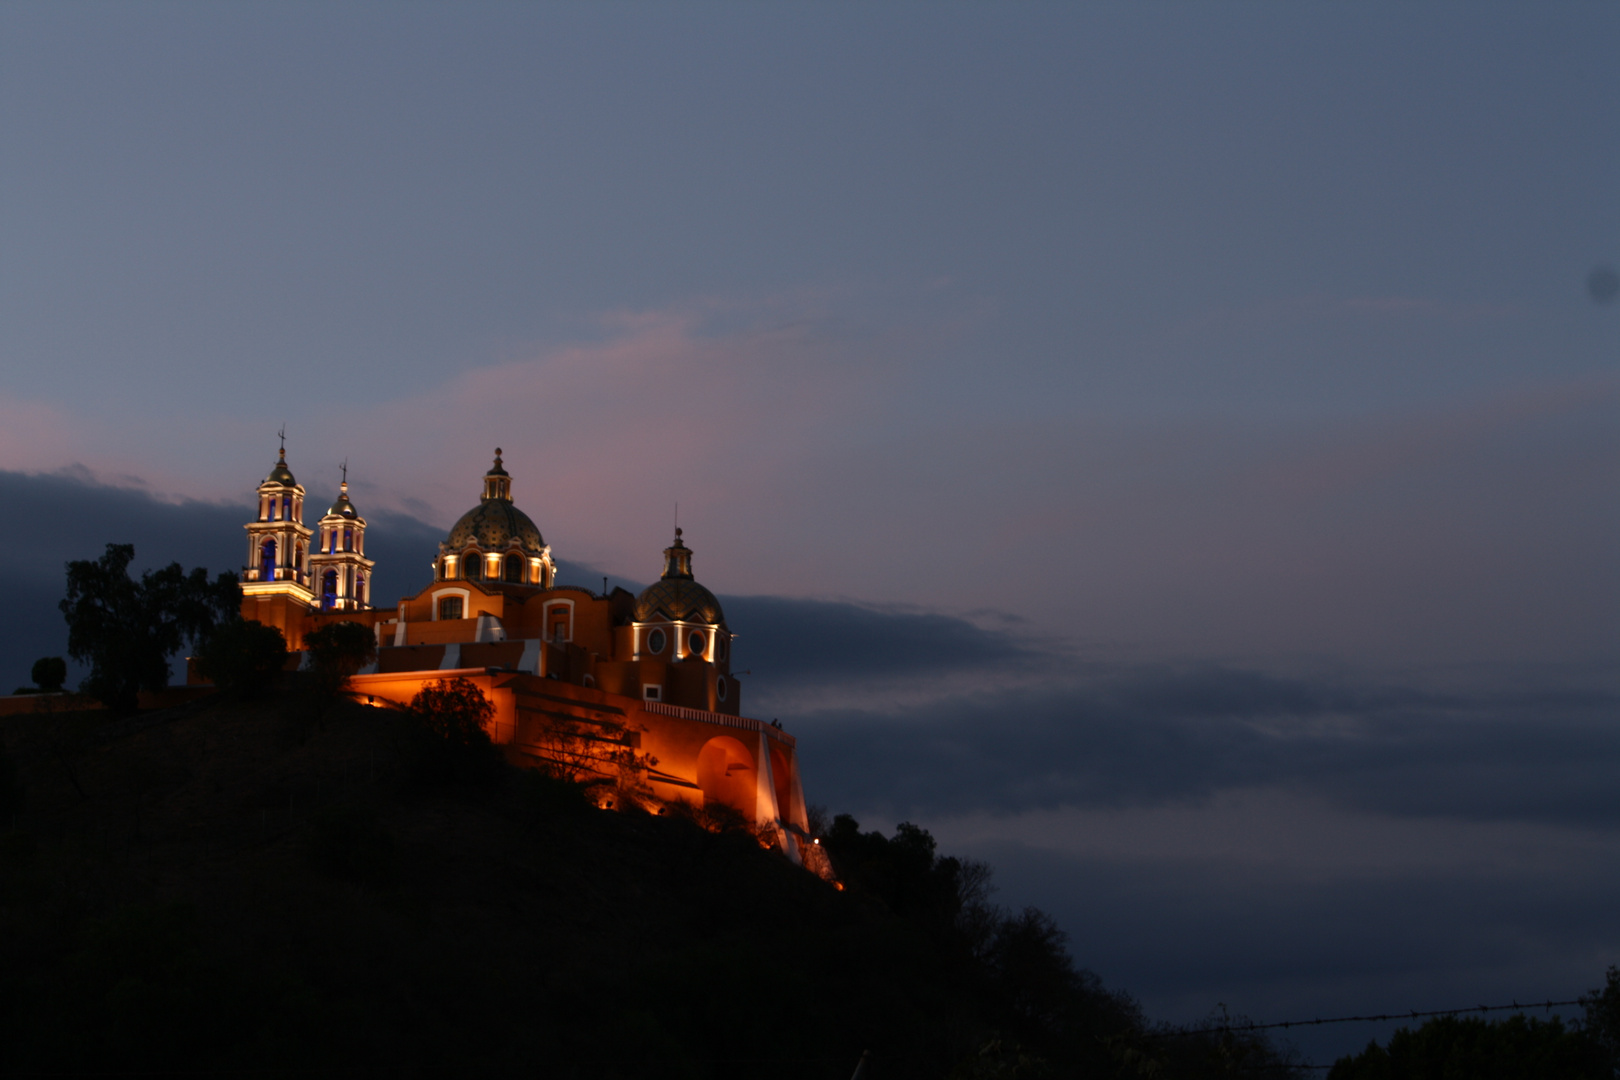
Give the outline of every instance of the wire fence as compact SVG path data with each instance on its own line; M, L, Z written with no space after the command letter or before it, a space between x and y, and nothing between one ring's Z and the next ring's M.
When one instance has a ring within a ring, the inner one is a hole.
M1353 1022L1379 1022L1487 1012L1534 1009L1551 1009L1555 1007L1582 1005L1581 999L1473 1006L1451 1009L1362 1015L1296 1020L1265 1023L1241 1022L1174 1031L1169 1034L1185 1036L1268 1030Z

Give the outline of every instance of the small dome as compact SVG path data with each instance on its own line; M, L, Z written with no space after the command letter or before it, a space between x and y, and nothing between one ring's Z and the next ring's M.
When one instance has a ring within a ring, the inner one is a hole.
M358 512L350 500L347 493L347 485L345 481L337 500L328 508L327 516L335 515L348 519L358 519Z
M661 617L670 621L694 622L724 627L725 623L723 612L717 599L708 589L692 580L678 579L663 579L650 586L637 597L633 617L636 622L645 622Z
M634 621L643 622L660 617L673 621L696 622L724 627L724 616L720 604L710 591L696 582L691 571L691 550L683 544L681 530L677 528L674 543L664 551L665 568L660 580L638 595L633 614Z
M471 545L486 551L506 550L515 541L527 552L538 556L544 551L545 543L538 528L530 518L509 501L502 499L489 499L464 514L451 529L446 542L447 550L456 551Z
M264 482L266 484L276 484L287 487L296 486L296 480L285 462L285 452L283 448L278 461Z

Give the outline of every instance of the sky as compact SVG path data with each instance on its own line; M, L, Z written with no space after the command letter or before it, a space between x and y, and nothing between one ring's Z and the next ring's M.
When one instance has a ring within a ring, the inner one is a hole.
M313 504L332 497L345 459L384 595L418 589L438 538L474 502L495 445L569 580L650 581L678 510L699 578L725 599L749 710L799 734L810 797L882 830L913 819L954 852L992 861L1005 903L1041 905L1068 929L1075 958L1167 1020L1194 1020L1220 1003L1268 1020L1576 995L1620 959L1620 348L1619 121L1612 102L1620 13L1613 5L392 4L9 4L0 8L0 571L18 618L0 632L0 677L21 684L34 657L62 651L61 562L132 540L139 562L235 567L254 488L274 462L278 428ZM1301 1037L1315 1059L1360 1047L1370 1028Z

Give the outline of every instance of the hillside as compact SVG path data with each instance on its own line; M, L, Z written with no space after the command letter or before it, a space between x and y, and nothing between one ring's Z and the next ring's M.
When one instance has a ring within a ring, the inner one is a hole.
M568 784L503 766L478 788L430 786L413 779L409 715L341 700L325 703L296 683L256 702L215 697L121 721L104 712L11 716L0 722L20 803L0 847L0 1020L10 1075L216 1071L306 1074L742 1077L849 1077L864 1050L872 1053L868 1077L1130 1075L1157 1058L1179 1075L1211 1074L1217 1063L1274 1061L1265 1047L1187 1040L1151 1043L1135 1006L1072 970L1049 923L1027 923L1035 935L972 936L879 888L836 889L763 848L745 831L713 831L688 818L598 810ZM885 841L843 829L873 863Z

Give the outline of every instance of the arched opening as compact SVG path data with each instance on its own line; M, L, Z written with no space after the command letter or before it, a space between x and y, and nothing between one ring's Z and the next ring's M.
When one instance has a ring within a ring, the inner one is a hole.
M363 606L367 603L366 592L367 582L363 572L357 572L356 578L355 595L355 599L358 604Z
M478 581L482 578L483 559L480 553L474 551L464 553L461 560L461 576L466 580Z
M756 790L756 773L752 757L741 742L729 736L718 736L709 740L700 751L698 759L697 781L704 794L705 801L715 801L737 810L751 821L755 818Z
M347 528L343 530L343 551L353 551L353 534L352 529Z
M503 577L506 582L513 583L523 583L523 567L521 557L515 554L508 554L504 560L504 570Z
M335 569L329 569L323 574L322 589L322 607L329 609L335 605L337 597L337 573Z
M261 546L260 553L260 580L273 580L276 563L276 543L274 539L266 539Z

